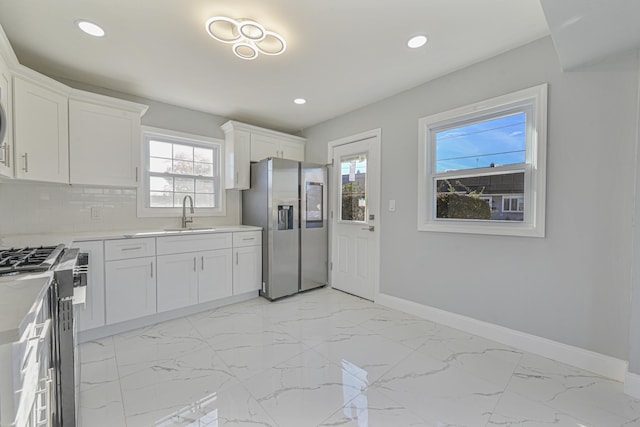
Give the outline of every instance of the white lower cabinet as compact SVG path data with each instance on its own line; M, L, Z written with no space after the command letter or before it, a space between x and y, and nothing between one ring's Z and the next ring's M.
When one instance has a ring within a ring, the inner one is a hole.
M157 292L158 312L176 309L231 296L233 283L231 264L232 264L232 248L198 252L163 255L158 255L157 278Z
M189 307L259 290L262 279L262 259L261 230L223 233L197 233L185 235L119 239L77 243L73 246L89 253L90 271L86 306L79 314L79 329L85 331L137 319L156 314Z
M90 241L86 242L73 242L72 248L79 248L80 252L87 253L89 257L89 275L87 279L86 301L84 306L74 306L77 317L79 331L84 331L100 327L105 325L105 307L104 252L103 241Z
M231 296L233 292L232 248L227 249L213 250L200 253L200 267L198 279L198 302L202 303Z
M248 246L246 247L234 248L234 263L233 272L234 276L233 287L233 294L236 295L260 290L262 277L262 253L261 246Z
M233 238L234 256L233 265L233 273L234 277L233 290L234 295L260 290L262 283L262 231L247 231L234 233Z
M138 318L156 313L156 256L109 261L105 263L106 301L106 324L112 324Z
M183 253L179 254L163 255L157 257L158 264L157 269L158 276L157 281L157 306L158 312L166 311L193 305L198 303L198 258L195 253Z

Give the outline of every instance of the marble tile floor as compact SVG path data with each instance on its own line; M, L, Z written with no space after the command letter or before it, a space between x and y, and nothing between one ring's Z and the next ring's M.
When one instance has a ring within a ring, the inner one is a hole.
M640 402L624 394L621 383L570 366L377 305L326 287L272 303L260 298L80 345L81 372L79 425L84 427L153 426L268 426L291 427L322 426L394 427L399 426L505 426L640 427Z

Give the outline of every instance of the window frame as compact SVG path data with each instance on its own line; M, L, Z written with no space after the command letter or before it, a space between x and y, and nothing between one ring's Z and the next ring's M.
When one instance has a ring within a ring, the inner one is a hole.
M547 83L450 110L420 118L418 122L419 127L418 202L418 216L417 227L418 231L446 232L537 237L545 236L546 161L547 129L547 101L548 87ZM525 163L511 165L440 172L436 172L436 132L498 117L502 115L520 111L527 111ZM524 221L470 220L437 218L435 209L436 181L445 178L449 179L505 173L524 172Z
M173 218L182 216L182 207L165 208L159 207L150 207L150 191L149 186L150 170L149 140L156 140L165 142L210 148L217 148L218 156L214 160L217 165L218 174L214 178L214 192L217 196L218 206L212 208L194 207L194 213L187 216L199 217L226 216L226 192L224 186L224 140L205 136L185 133L166 129L145 126L141 126L141 176L138 184L137 199L137 217Z

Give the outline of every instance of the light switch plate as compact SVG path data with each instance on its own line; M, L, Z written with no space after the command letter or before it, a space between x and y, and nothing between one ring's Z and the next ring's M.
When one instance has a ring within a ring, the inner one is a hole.
M396 201L394 200L389 200L388 210L391 212L395 212L396 208Z

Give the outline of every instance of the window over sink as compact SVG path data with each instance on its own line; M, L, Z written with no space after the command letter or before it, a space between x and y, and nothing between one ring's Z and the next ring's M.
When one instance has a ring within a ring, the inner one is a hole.
M138 193L138 216L177 217L182 215L183 201L187 195L192 198L196 216L217 216L225 214L224 201L224 192L219 181L222 174L222 140L196 135L187 134L158 128L143 127L143 174Z

